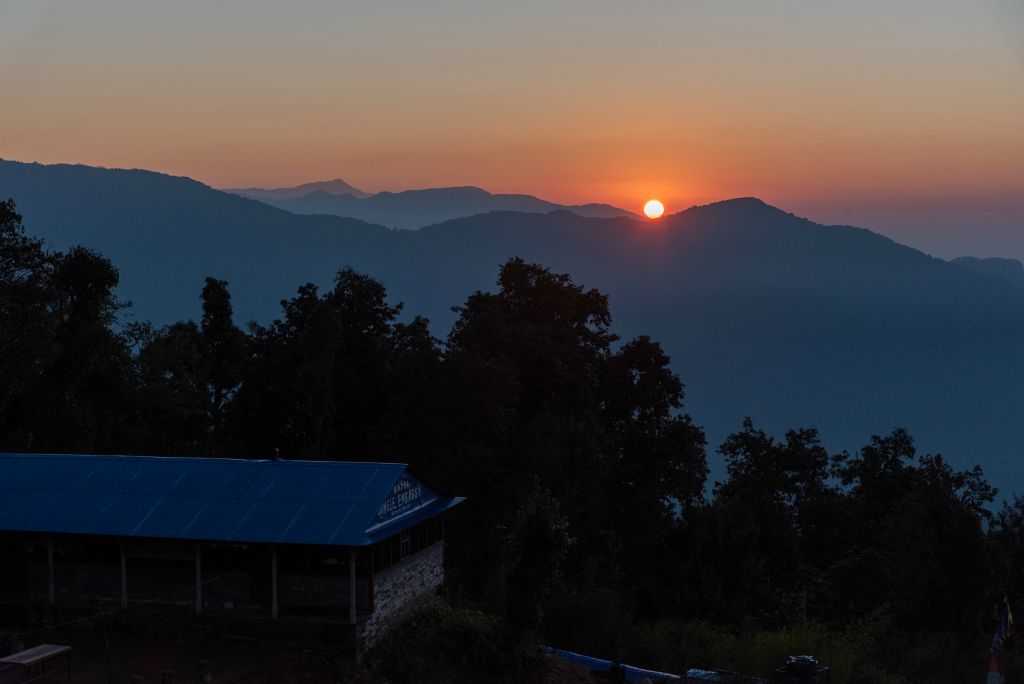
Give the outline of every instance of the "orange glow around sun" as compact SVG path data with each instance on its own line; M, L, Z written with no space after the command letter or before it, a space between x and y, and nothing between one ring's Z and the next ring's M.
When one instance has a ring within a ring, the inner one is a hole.
M651 199L644 204L643 211L646 216L651 219L656 219L661 217L665 210L663 203L656 199Z

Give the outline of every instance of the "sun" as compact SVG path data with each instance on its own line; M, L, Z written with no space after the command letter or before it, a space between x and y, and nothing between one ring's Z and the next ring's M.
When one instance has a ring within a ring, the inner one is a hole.
M665 208L662 202L656 199L651 199L646 202L643 208L643 211L646 216L651 219L655 219L659 218L663 215Z

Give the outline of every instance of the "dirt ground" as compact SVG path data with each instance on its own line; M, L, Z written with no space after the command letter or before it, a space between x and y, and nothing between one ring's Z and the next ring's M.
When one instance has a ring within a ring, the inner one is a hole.
M105 641L100 631L80 628L62 630L45 641L72 645L71 681L92 684L152 684L214 682L219 684L275 682L283 684L344 681L353 665L341 666L340 654L329 656L321 650L305 649L298 645L277 645L227 637L203 640L174 640L120 633L108 635ZM47 668L54 674L46 679L55 682L66 681L64 657L57 657ZM0 682L17 682L21 678L8 678ZM173 680L164 673L173 671Z
M72 645L71 682L86 684L188 684L204 682L215 684L310 684L314 683L361 684L388 684L382 678L355 665L352 654L329 650L320 645L310 644L308 648L296 643L290 644L239 638L229 636L203 639L163 639L127 633L111 633L105 637L99 629L78 627L65 629L35 641ZM595 682L586 669L551 657L545 683L591 684ZM64 658L56 658L48 668L50 675L42 681L57 683L66 681ZM15 684L25 678L6 674L0 676L0 684ZM165 673L174 673L170 680Z

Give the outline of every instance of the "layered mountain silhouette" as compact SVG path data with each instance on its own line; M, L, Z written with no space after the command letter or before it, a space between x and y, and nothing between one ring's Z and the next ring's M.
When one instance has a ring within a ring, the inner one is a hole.
M298 214L327 214L355 218L395 228L414 229L452 219L496 211L511 211L545 213L558 210L566 210L581 216L606 218L635 215L625 210L606 204L562 205L524 194L493 194L476 187L451 187L376 193L370 196L351 193L338 193L324 187L303 195L283 198L263 196L250 192L232 191L239 194L261 200L273 206Z
M1000 279L1024 290L1024 263L1016 259L1004 258L996 258L960 257L952 260L953 263L973 271Z
M395 230L349 218L296 215L186 179L149 172L0 162L0 197L14 197L30 231L60 249L79 242L103 252L122 270L122 298L133 301L132 316L162 324L200 314L199 294L205 275L229 280L239 320L268 321L279 313L279 302L308 280L328 287L336 270L348 264L381 280L407 313L431 317L433 334L444 338L454 317L451 308L476 289L493 289L498 266L512 255L539 262L609 294L616 332L626 338L646 333L662 343L687 386L687 408L706 429L714 446L747 415L769 431L815 425L830 448L856 448L871 435L899 426L908 428L925 450L940 450L961 468L981 462L991 480L1005 492L1024 491L1022 452L1017 433L1024 420L1024 291L1000 278L938 259L861 228L819 225L747 197L693 208L654 223L630 218L587 218L565 210L546 213L496 212L451 220L412 231Z
M352 186L340 178L332 180L313 182L290 187L268 189L256 187L233 189L228 189L224 191L254 199L269 201L284 200L303 197L312 193L325 193L333 195L350 195L357 198L369 197L370 194Z

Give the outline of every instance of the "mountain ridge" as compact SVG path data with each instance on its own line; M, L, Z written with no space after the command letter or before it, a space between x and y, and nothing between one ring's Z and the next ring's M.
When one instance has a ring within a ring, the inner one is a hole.
M361 198L350 194L338 194L317 190L301 196L284 199L256 198L272 206L300 215L321 214L352 217L386 226L410 230L455 218L481 214L497 210L509 210L536 213L564 210L591 217L637 216L631 212L608 204L593 203L578 205L563 205L526 194L493 193L475 186L455 186L397 191L382 191Z
M950 263L956 264L974 272L999 279L1024 290L1024 263L1017 259L992 257L982 258L965 256L951 259Z
M267 322L280 314L279 303L309 281L328 288L337 270L348 265L383 282L393 302L405 302L404 316L424 314L436 336L443 338L455 317L451 309L475 291L493 289L498 266L514 255L571 275L576 283L608 293L615 331L625 339L643 333L661 342L687 387L687 406L715 445L747 415L769 431L815 425L830 449L855 448L871 434L906 426L925 450L941 450L956 464L969 467L979 460L994 483L1008 491L1024 491L1021 449L1013 437L1024 420L1024 367L1018 351L1024 343L1024 292L1001 280L934 257L863 228L819 225L757 200L742 198L693 207L653 222L628 218L585 218L570 212L528 213L504 211L457 218L409 232L338 216L293 214L183 178L149 172L0 162L0 197L14 197L28 230L59 250L78 243L106 254L122 272L121 296L136 303L127 315L160 325L198 316L203 278L211 276L229 281L238 320Z
M368 197L372 194L356 188L339 177L331 180L315 181L294 186L275 188L252 187L244 188L221 189L225 192L259 200L282 200L301 197L314 192L323 192L334 195L347 194L361 198Z

